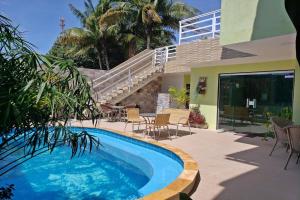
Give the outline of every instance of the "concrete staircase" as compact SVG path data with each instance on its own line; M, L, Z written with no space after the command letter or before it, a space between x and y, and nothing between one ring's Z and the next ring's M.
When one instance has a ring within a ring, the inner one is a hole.
M161 75L163 71L163 61L160 60L165 56L159 54L161 53L154 50L145 50L133 57L122 63L105 74L93 80L93 88L95 97L99 103L110 103L115 104L121 101L132 94L152 81Z

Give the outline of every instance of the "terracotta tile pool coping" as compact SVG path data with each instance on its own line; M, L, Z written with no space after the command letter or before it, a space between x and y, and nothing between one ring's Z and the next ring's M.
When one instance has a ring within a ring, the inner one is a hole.
M96 128L106 130L131 138L158 146L168 150L176 154L182 160L184 164L182 173L178 176L176 180L164 188L160 190L150 194L142 198L142 200L160 200L164 199L173 200L179 199L180 193L190 194L192 191L199 175L199 170L197 162L189 155L180 149L169 145L158 142L158 141L146 139L131 133L110 129L91 126L87 126L85 127Z

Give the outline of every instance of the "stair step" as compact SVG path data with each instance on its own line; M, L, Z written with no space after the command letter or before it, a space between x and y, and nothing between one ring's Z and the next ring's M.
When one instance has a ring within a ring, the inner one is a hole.
M122 89L126 86L122 85L120 86L117 87L118 92L120 90L124 90Z
M121 94L125 91L121 90L118 90L117 93L119 94Z
M116 97L120 94L116 93L111 93L110 96L112 97Z
M112 98L112 96L108 95L110 96L106 96L105 99L106 100L111 100Z
M138 78L140 79L138 80L144 80L146 78L143 76Z

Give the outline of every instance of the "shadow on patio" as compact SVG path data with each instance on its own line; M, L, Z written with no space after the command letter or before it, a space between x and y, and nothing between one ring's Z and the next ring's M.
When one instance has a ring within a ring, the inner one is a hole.
M177 138L176 135L176 128L170 127L169 131L171 135L172 140L175 139L182 137L184 137L190 135L190 132L187 130L180 130L180 128L179 127ZM168 133L166 130L161 130L161 133L159 137L157 130L156 132L155 130L155 139L159 141L165 140L169 140ZM143 129L139 130L135 130L134 133L140 134L143 135L145 130ZM151 131L150 135L153 139L153 134ZM195 134L197 133L194 133L192 130L192 134ZM146 135L147 137L147 134Z
M228 180L221 182L223 189L214 199L217 200L258 200L300 200L300 165L296 165L296 155L290 163L288 170L284 170L283 168L288 155L283 148L278 148L271 157L267 154L270 152L272 143L269 141L264 141L258 137L254 138L242 137L235 142L247 144L256 145L256 147L251 149L226 155L226 159L227 159L233 162L239 162L253 167L253 170L248 171Z

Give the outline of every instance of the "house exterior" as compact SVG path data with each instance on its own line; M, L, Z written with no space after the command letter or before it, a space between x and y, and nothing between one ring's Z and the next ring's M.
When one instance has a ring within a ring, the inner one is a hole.
M201 112L205 117L210 129L232 130L240 132L259 134L265 133L269 115L292 115L293 122L300 123L300 68L296 60L295 45L296 31L284 8L284 0L253 0L249 1L239 0L222 0L221 9L213 12L189 19L180 22L179 43L176 47L176 55L166 62L162 83L162 92L167 92L168 87L172 86L190 88L190 106L199 106Z

